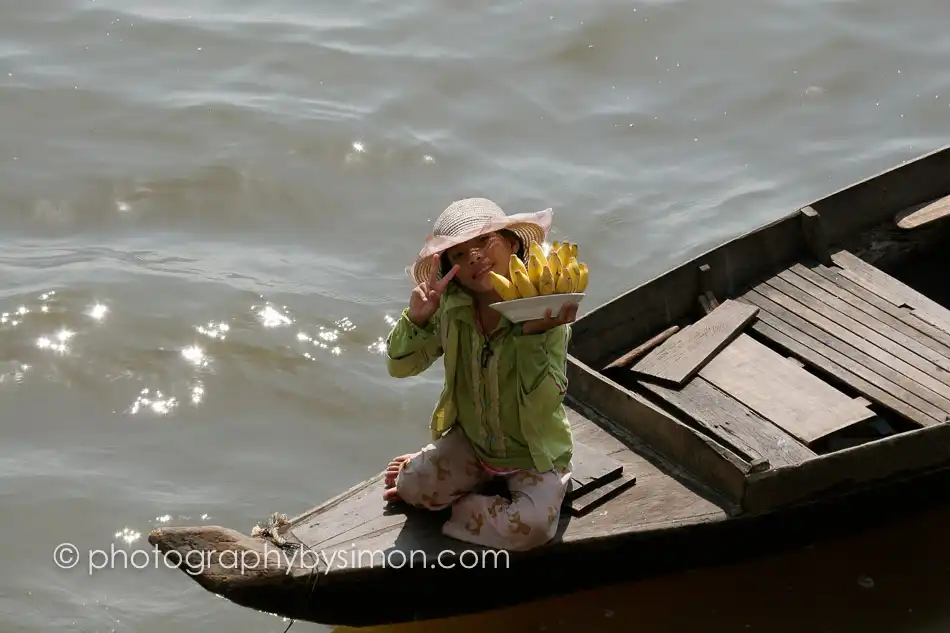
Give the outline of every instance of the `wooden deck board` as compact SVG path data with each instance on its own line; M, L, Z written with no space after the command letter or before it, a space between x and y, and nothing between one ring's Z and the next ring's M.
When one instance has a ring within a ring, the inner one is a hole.
M795 464L815 456L814 452L777 426L760 416L737 400L720 391L702 377L696 377L679 390L642 382L641 386L655 394L695 421L721 442L751 462L757 459L766 459L772 467Z
M950 334L945 332L921 320L905 309L898 308L830 269L820 265L808 266L798 264L790 268L794 273L805 278L870 316L886 324L930 349L946 359L950 359Z
M822 265L818 265L811 268L812 271L832 282L867 304L871 305L879 311L887 314L942 345L937 351L950 350L950 333L922 320L909 309L899 307L850 279L840 274L841 270L837 268L829 268Z
M930 392L873 357L851 346L779 305L753 289L743 297L761 308L757 322L751 326L753 330L805 361L811 366L847 384L870 400L888 408L921 425L929 425L943 420L946 415L943 410L920 397L915 391Z
M950 392L947 385L868 341L833 320L834 315L827 316L819 313L769 283L764 283L755 287L755 291L836 338L859 350L871 358L877 358L888 367L926 387L932 394L925 399L933 402L943 410L950 410L950 400L946 400ZM933 401L933 396L940 399Z
M730 343L754 316L757 309L745 303L727 300L709 314L683 330L679 331L632 366L631 370L639 379L680 386L694 376L717 352Z
M842 274L873 291L877 292L897 306L906 305L925 316L927 321L950 333L950 310L857 257L848 251L842 250L832 255L832 261L842 268Z
M807 444L834 432L875 416L874 412L747 335L743 333L706 365L699 375L717 387L801 441Z
M779 278L774 277L765 282L769 285L811 311L818 314L878 349L896 359L905 367L913 368L913 375L907 374L945 397L950 398L950 373L942 369L930 360L924 358L888 337L881 332L885 327L876 321L873 328L837 310Z
M581 442L575 440L573 456L572 488L568 493L568 497L582 496L588 489L596 487L606 481L620 476L623 470L622 464L605 452Z
M560 540L566 542L593 537L607 537L619 531L636 531L698 520L711 521L727 518L726 511L715 503L699 495L677 479L666 474L650 461L632 451L611 435L573 409L567 408L575 437L582 438L587 447L608 453L623 465L624 473L636 477L636 483L582 517L569 516L569 512L562 512ZM404 551L421 550L432 556L443 550L481 549L441 535L441 525L447 517L446 513L433 513L407 508L401 504L393 507L394 514L384 514L386 506L382 499L383 480L380 475L347 500L327 508L319 507L295 519L289 530L305 546L326 551L328 556L336 552L341 565L352 565L353 561L346 552L388 551L394 548ZM377 556L373 563L379 567L384 562ZM365 554L364 564L370 564L369 554Z
M887 338L940 368L945 372L950 371L950 361L945 354L933 349L920 339L928 338L882 311L875 311L872 305L870 311L865 310L855 298L853 302L845 299L854 297L817 274L812 273L801 265L797 265L778 274L778 277L842 314Z

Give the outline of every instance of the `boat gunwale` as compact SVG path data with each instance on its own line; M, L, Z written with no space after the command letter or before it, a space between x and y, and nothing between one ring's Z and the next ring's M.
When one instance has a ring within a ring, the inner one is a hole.
M707 283L716 297L732 295L756 279L773 272L807 252L806 238L802 229L803 209L810 208L819 214L827 239L834 245L890 221L902 209L931 200L948 192L950 179L928 179L929 173L943 166L950 168L950 144L946 144L919 156L842 187L792 211L720 242L623 292L613 296L579 317L572 325L573 334L570 346L574 356L591 365L600 366L624 352L619 350L634 340L644 340L660 329L660 323L650 325L650 301L661 296L666 305L680 305L680 310L667 310L666 325L674 323L687 317L700 291L698 268L704 263L712 265ZM770 232L788 235L776 245L782 250L765 250L768 257L764 264L748 256L738 257L737 253L757 249L770 239ZM716 264L731 258L754 263L723 275ZM628 325L631 333L620 343L607 334ZM864 205L860 214L851 212L864 197L874 201ZM671 283L676 277L687 283ZM638 326L640 320L649 322Z

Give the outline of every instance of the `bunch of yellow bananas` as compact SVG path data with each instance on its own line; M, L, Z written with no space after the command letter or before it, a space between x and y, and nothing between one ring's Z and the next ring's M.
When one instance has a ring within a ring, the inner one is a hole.
M565 241L564 243L554 242L546 256L542 246L533 240L529 246L527 267L515 254L511 255L509 266L509 279L492 271L490 275L493 286L504 301L546 295L584 292L588 282L588 266L584 263L579 263L577 259L578 248L576 244Z

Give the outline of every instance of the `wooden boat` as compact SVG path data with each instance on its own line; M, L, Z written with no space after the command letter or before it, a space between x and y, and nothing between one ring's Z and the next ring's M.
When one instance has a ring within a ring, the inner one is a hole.
M754 556L871 526L946 499L950 474L950 288L946 281L950 223L942 219L950 205L950 150L949 146L848 187L710 251L604 304L577 321L570 353L568 406L577 444L573 485L554 541L529 552L494 552L452 540L439 533L445 515L383 505L381 473L258 537L220 526L160 528L148 540L183 561L180 567L206 589L244 606L307 621L358 626L433 618L480 611L605 584ZM331 552L314 565L314 552ZM242 570L233 554L242 551Z

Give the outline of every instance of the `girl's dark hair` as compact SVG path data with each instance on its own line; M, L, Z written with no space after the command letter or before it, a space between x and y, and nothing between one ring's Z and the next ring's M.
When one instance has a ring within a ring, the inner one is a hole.
M513 232L507 229L502 229L497 232L507 238L513 238L518 244L517 256L523 261L525 260L525 246L519 237ZM448 260L447 252L443 252L440 257L440 267L439 272L440 276L444 276L452 267ZM454 278L450 283L455 283Z

